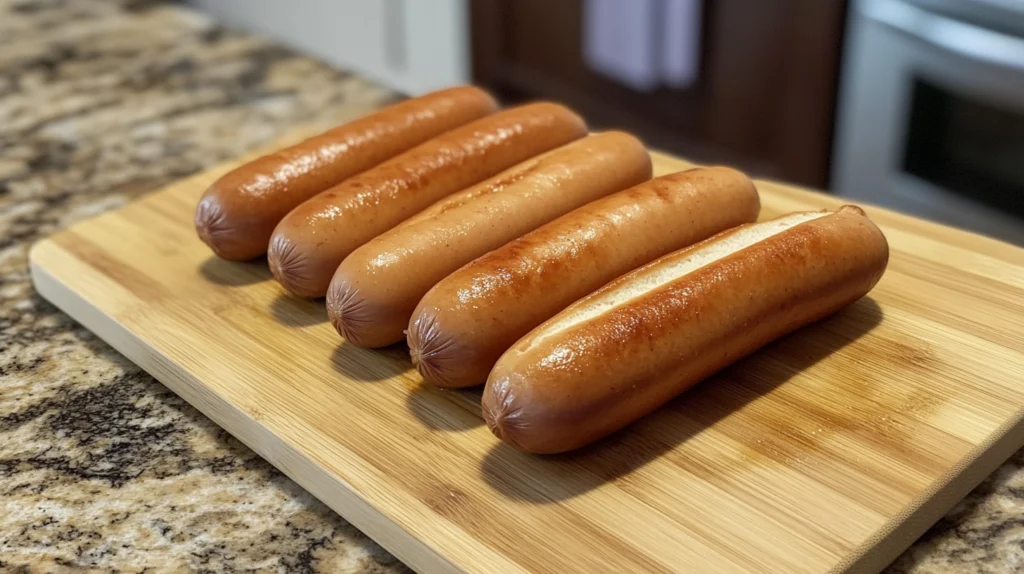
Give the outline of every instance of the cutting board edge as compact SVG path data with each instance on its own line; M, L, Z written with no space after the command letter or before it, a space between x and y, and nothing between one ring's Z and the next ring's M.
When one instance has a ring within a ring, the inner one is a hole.
M54 255L74 258L49 238L35 242L29 253L30 276L35 289L42 297L94 334L249 448L404 563L418 572L462 573L466 571L387 517L347 485L309 458L304 456L285 440L236 405L206 388L188 371L162 355L110 315L65 284L45 266L47 258ZM153 367L160 357L169 368L162 375ZM136 349L131 349L133 340L139 343Z
M1014 454L1024 446L1024 409L1019 409L1016 414L987 439L963 457L956 467L934 482L933 487L922 493L913 501L906 514L895 517L878 530L873 537L867 540L831 572L838 574L874 574L880 572L897 558L918 539Z

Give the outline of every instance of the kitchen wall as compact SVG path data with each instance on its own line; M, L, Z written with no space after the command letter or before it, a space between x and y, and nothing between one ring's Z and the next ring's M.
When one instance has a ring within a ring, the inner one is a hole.
M232 25L261 32L340 67L353 70L402 92L415 95L441 87L469 81L469 36L467 0L291 0L287 2L276 0L188 0L192 4Z

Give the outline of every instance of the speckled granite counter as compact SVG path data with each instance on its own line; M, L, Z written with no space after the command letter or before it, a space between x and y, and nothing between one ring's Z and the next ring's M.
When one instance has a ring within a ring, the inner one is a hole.
M143 372L38 297L29 283L26 254L32 241L70 223L120 205L141 194L269 142L298 125L330 125L394 97L386 91L254 37L227 32L180 6L126 0L0 1L0 571L116 570L121 571L403 571L403 565ZM1020 452L893 565L890 572L1015 572L1024 569L1024 456Z

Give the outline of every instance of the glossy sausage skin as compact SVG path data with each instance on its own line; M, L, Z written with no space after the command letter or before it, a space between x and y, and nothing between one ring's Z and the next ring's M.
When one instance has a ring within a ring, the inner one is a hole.
M520 164L467 190L470 199L410 225L396 227L357 249L342 262L334 276L327 294L328 316L341 335L356 345L370 347L389 345L404 339L404 333L416 304L433 285L466 263L584 204L649 179L651 175L651 161L642 141L624 132L607 132L578 140Z
M286 214L302 202L356 174L451 129L494 112L498 105L489 94L475 87L456 87L435 92L399 103L238 167L217 180L204 194L197 207L195 222L198 235L220 257L231 260L247 260L265 254L273 229Z
M499 360L488 379L481 402L486 423L498 437L521 451L537 453L561 452L581 447L622 428L664 404L704 378L780 336L825 317L865 295L879 281L889 259L886 238L859 208L848 206L726 254L715 252L739 237L740 230L729 231L683 251L674 253L620 278L573 305L523 338ZM653 287L648 283L668 266L701 259L702 251L706 256L701 265ZM753 225L775 225L780 219Z
M292 294L311 298L324 296L331 278L341 261L357 248L444 197L492 176L522 161L586 135L586 126L581 118L565 107L549 103L537 103L499 112L457 128L345 181L298 206L279 223L272 236L267 259L275 278Z
M693 169L660 177L584 206L476 260L441 281L427 293L415 309L408 328L409 348L418 369L428 383L445 387L463 387L482 384L500 355L523 335L576 300L622 274L663 255L706 238L731 227L756 220L761 206L754 184L739 171L721 167Z
M487 185L487 180L445 197L397 225L395 229L411 225L443 214L474 200L503 190L504 186L496 185ZM491 179L502 178L506 175L529 165L529 160L516 165Z

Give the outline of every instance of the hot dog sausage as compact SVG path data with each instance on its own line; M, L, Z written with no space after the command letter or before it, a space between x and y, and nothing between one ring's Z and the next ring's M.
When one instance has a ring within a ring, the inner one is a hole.
M443 209L432 217L392 229L352 252L338 267L327 293L328 316L340 334L355 345L372 347L388 345L402 340L411 315L417 303L433 285L466 263L586 203L649 179L651 175L651 160L642 142L624 132L608 132L581 139L529 160L469 189L466 196L474 199Z
M774 339L824 317L865 295L879 281L888 261L887 239L859 208L846 206L835 212L798 213L728 231L692 247L673 253L618 279L572 305L521 339L499 360L488 379L482 398L483 415L492 432L509 444L526 452L551 453L576 449L617 430L659 407L697 382Z
M409 218L396 225L395 230L440 215L476 199L506 189L501 185L484 185L480 183L445 197ZM500 178L511 172L529 165L529 161L520 163L492 179Z
M408 342L414 363L426 381L442 387L461 387L482 384L500 355L523 335L576 300L618 276L656 258L732 227L757 220L760 204L754 184L742 173L728 168L714 167L694 169L661 177L584 206L472 262L438 283L427 293L415 309L408 328Z
M475 87L456 87L435 92L399 103L248 163L224 175L205 192L197 207L195 225L200 238L220 257L232 260L247 260L264 254L273 229L286 214L302 202L348 178L446 131L494 112L498 106L489 94Z
M563 106L550 103L537 103L499 112L455 129L345 181L298 206L279 223L272 236L267 259L275 278L287 289L297 295L310 298L324 296L333 274L343 259L359 246L444 197L494 175L524 160L584 136L587 128L581 118Z

